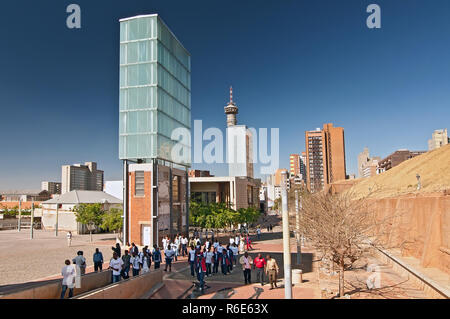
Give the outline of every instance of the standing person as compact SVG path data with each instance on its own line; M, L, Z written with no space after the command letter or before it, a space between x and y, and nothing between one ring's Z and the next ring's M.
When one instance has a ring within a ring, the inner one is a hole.
M63 277L62 284L62 289L60 297L60 299L64 299L67 289L69 289L69 298L73 297L73 292L75 281L76 272L74 266L70 264L70 260L65 260L65 266L63 267L61 272Z
M234 245L229 248L232 250L233 254L233 260L235 266L237 262L237 258L239 254L239 251L237 245L235 244L237 243L233 244Z
M212 275L212 265L214 254L211 250L211 247L209 247L206 252L205 258L206 268L207 269L206 276L208 277Z
M69 231L66 236L67 237L67 241L68 247L71 247L72 237L72 235L71 231Z
M233 245L235 241L234 236L231 236L229 239L229 244L232 245Z
M214 243L213 244L213 248L216 249L220 246L219 241L218 243L218 239L215 239Z
M267 232L270 232L270 225L267 225Z
M174 251L174 255L175 261L179 261L177 260L178 254L178 247L179 247L177 243L177 237L175 237L175 240L171 243L170 248L170 249Z
M217 249L218 248L214 248L213 254L213 258L212 260L214 264L213 269L213 273L214 275L218 273L219 261L219 255Z
M273 226L274 225L270 224L270 232L273 232Z
M215 235L214 230L211 230L211 243L214 242L215 238Z
M165 251L164 250L165 260L166 263L164 271L167 271L168 266L169 268L169 272L171 272L172 261L174 257L175 253L176 252L169 248Z
M141 260L142 270L142 274L148 273L150 271L151 263L151 258L146 250L144 250L143 253Z
M269 278L269 281L271 286L270 290L274 288L278 288L277 285L277 278L279 270L276 260L269 255L267 255L266 258L267 261L266 266L266 272Z
M253 248L251 244L251 240L248 234L248 232L246 236L246 241L247 251L252 250L253 250Z
M184 235L181 240L181 247L182 257L186 257L184 256L188 254L187 248L188 242L188 241L187 237Z
M200 250L197 250L196 257L196 268L197 278L199 281L200 287L200 291L203 292L204 290L204 285L205 283L204 278L207 271L206 262L205 258L203 254Z
M161 259L162 259L160 250L159 249L155 243L152 255L154 263L154 268L155 270L160 268Z
M248 255L248 252L245 252L243 256L240 259L240 264L242 265L243 269L245 284L251 284L251 266L253 262L252 257Z
M258 225L258 227L256 231L257 235L257 239L259 240L261 235L261 229Z
M242 255L245 251L245 243L242 237L241 236L240 241L239 248L241 254L242 252Z
M110 261L109 265L109 269L112 269L113 271L112 276L113 274L112 283L114 283L119 282L121 277L121 273L123 269L123 261L118 255L115 251L113 254L113 258Z
M138 276L140 271L141 260L139 256L134 252L133 252L132 256L130 259L130 263L132 267L132 271L133 277Z
M125 254L121 257L123 262L123 267L122 276L124 279L128 279L129 278L129 274L131 262L131 257L128 253L128 250L125 250L124 253Z
M137 256L139 252L139 251L138 247L134 244L136 243L133 243L132 242L131 247L129 252L132 256L134 252Z
M256 269L256 273L257 281L261 283L261 286L264 286L264 274L266 266L266 260L263 258L261 253L259 253L257 257L254 259L253 264L254 269Z
M100 270L100 272L102 271L102 267L103 263L104 262L102 253L99 250L99 248L96 248L94 255L93 253L94 271L97 272Z
M195 277L194 271L195 269L195 253L194 246L191 246L190 249L188 259L188 263L190 264L191 276L194 277Z
M228 271L228 262L227 250L221 246L219 246L223 248L222 249L221 257L219 257L221 260L221 270L223 275L227 275Z
M80 275L84 275L85 274L86 266L86 260L83 255L83 251L78 251L77 253L77 257L75 257L72 261L74 265L75 263L80 272Z
M228 245L227 248L227 260L228 258L227 269L228 273L231 273L233 269L233 252L230 248L230 245Z
M118 244L117 242L115 247L112 247L113 252L115 252L120 259L121 255L121 247L119 243Z
M240 238L239 234L236 234L235 238L235 242L236 246L239 246L240 242Z

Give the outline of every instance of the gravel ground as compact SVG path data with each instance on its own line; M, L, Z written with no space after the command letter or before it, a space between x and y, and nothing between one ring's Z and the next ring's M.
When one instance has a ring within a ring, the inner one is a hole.
M93 265L92 256L96 247L102 251L105 261L109 261L112 256L111 246L115 243L115 237L111 234L94 234L92 243L89 242L89 235L73 235L71 248L67 246L66 232L60 232L58 237L55 237L54 232L35 230L33 240L30 239L30 230L28 229L20 231L20 233L15 230L0 231L0 286L15 284L38 280L60 274L61 269L64 265L65 259L73 259L76 255L77 251L82 250L89 266Z

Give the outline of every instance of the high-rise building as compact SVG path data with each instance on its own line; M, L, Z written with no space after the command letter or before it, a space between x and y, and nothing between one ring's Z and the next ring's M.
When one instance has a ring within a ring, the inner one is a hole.
M300 155L298 154L291 154L290 157L290 165L289 172L292 177L300 176Z
M302 181L306 182L306 178L307 174L306 169L306 152L302 152L301 156L300 157L300 176Z
M246 125L237 125L237 120L236 116L238 113L238 108L233 99L233 92L231 87L230 89L230 100L224 109L227 116L227 128L226 132L227 140L227 155L229 172L229 176L236 177L247 177L254 178L253 155L253 137L251 132Z
M188 234L188 169L191 164L190 158L191 150L190 141L187 137L191 128L191 55L157 14L151 14L120 19L120 56L119 157L124 163L123 183L124 187L124 242L134 242L139 245L161 245L162 237L184 232ZM181 140L172 140L172 133L182 136ZM180 148L180 152L171 152L175 145Z
M306 155L307 183L307 188L312 192L321 190L334 182L346 179L345 145L344 138L344 129L341 127L333 127L333 124L324 124L322 131L319 128L314 131L305 131Z
M50 194L61 194L62 185L60 182L56 182L44 181L42 182L41 183L41 190L45 190Z
M63 165L62 168L62 177L61 194L75 190L84 190L103 191L104 181L104 172L101 170L97 170L97 163L93 162L86 162L85 164Z
M379 157L370 157L370 152L369 150L366 146L363 151L364 152L359 153L358 158L358 177L363 178L367 178L373 176L375 176L378 172L378 164L381 160L381 158Z
M439 148L450 143L450 138L449 138L447 133L447 129L441 129L439 130L435 130L432 135L432 140L431 138L428 142L428 150L431 151Z

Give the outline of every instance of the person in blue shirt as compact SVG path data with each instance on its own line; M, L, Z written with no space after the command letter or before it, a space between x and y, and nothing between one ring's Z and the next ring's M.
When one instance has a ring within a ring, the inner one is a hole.
M95 272L102 271L102 267L103 263L104 262L102 253L100 252L98 248L96 248L94 255L93 253L94 270Z
M155 243L154 248L152 254L154 264L154 268L155 270L160 268L161 260L161 253L158 246Z

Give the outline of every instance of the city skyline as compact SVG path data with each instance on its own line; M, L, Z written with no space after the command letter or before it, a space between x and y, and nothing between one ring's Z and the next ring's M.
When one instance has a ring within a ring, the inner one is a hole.
M357 173L357 156L365 146L382 158L399 149L426 150L433 130L447 128L450 96L448 92L450 64L446 56L450 45L445 40L450 21L444 18L450 7L449 2L437 1L433 5L411 0L408 15L403 13L403 4L378 1L382 9L383 24L380 30L368 30L365 24L367 1L349 1L344 4L327 1L286 3L281 5L271 1L255 8L256 1L241 3L236 1L220 4L201 1L194 3L176 2L177 10L160 1L150 5L144 1L122 4L116 1L109 5L79 1L82 11L82 29L70 30L65 27L65 4L29 3L21 25L10 14L3 19L0 34L10 44L0 55L2 61L14 61L5 66L0 76L4 122L0 127L0 134L5 137L0 165L0 189L38 189L42 180L60 181L60 166L70 163L96 161L105 172L105 180L119 180L122 176L121 163L118 158L118 68L119 18L140 14L159 13L192 54L192 120L201 119L206 127L218 127L225 133L226 123L223 106L228 99L228 88L233 85L235 102L239 105L239 120L250 127L280 128L280 168L289 168L289 154L305 152L304 132L329 123L345 128L347 174ZM193 169L206 169L216 176L227 175L224 165L194 165ZM5 4L5 11L13 13L19 11L23 2ZM32 13L38 6L43 15L35 17ZM41 34L49 35L43 42ZM22 40L26 33L27 41Z

